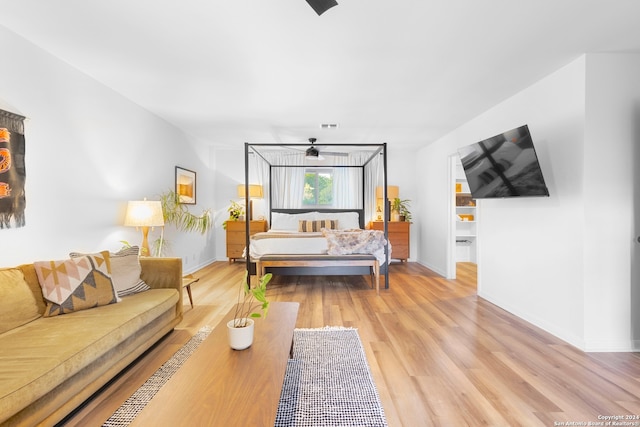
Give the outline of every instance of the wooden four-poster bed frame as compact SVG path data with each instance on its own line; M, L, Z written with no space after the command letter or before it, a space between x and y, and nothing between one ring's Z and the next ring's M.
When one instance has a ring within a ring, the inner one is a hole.
M249 190L250 168L250 158L253 154L257 161L264 161L268 167L268 216L270 228L274 215L301 214L315 212L322 214L335 215L347 214L351 212L357 212L359 228L365 230L367 221L373 218L373 212L367 212L367 206L375 206L375 187L381 185L383 189L383 200L387 200L387 144L314 144L245 143L245 206L250 207ZM274 169L301 167L309 169L359 168L361 172L362 192L361 207L338 209L293 208L274 207L273 192ZM390 260L390 246L388 242L388 220L390 216L390 203L382 203L384 211L383 218L384 225L383 230L385 241L383 259L367 254L332 255L324 254L267 254L253 260L250 251L251 240L250 231L250 221L246 220L246 267L248 272L254 272L252 263L256 263L256 273L259 277L267 272L283 275L371 275L372 283L379 293L379 275L383 272L385 280L385 288L389 287L388 267ZM320 165L307 164L297 165L274 164L267 154L271 150L294 153L304 151L312 146L321 150L345 150L347 157L350 151L371 152L361 163L351 165L324 163ZM367 187L366 167L380 166L373 163L377 156L381 157L381 178L379 172L375 183L369 183L369 194L365 191Z

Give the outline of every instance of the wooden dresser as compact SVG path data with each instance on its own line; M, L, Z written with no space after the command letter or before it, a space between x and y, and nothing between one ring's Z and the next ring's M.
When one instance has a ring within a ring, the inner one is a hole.
M228 221L226 224L226 254L229 259L229 263L237 259L243 259L243 252L246 245L246 240L245 235L246 225L246 221ZM260 232L267 231L267 221L263 220L252 220L250 223L250 235Z
M407 261L410 256L410 222L404 221L390 221L388 224L388 233L389 241L392 247L391 256L392 259L398 259L402 261ZM373 221L369 223L369 229L384 231L384 222L380 221Z

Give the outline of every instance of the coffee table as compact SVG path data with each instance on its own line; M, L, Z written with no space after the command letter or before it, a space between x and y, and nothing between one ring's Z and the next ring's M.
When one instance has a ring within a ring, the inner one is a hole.
M271 302L267 318L256 319L254 342L250 348L240 351L232 350L228 345L226 323L233 318L233 308L184 364L161 389L130 425L137 426L162 425L181 426L270 426L274 425L288 358L290 354L299 304L294 302Z

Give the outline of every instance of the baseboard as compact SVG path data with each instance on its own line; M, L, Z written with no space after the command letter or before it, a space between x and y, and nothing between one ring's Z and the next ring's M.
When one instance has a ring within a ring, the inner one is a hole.
M479 291L478 296L491 303L527 322L564 341L582 351L586 351L586 346L584 340L574 334L550 324L542 319L525 312L506 303L495 297L484 292Z
M191 266L187 269L183 269L183 273L184 275L193 273L217 261L215 260L217 259L211 259L206 261L205 261L194 266L193 265Z
M619 341L586 341L582 338L577 336L542 319L506 304L499 299L485 293L479 292L478 296L531 324L560 339L584 352L632 352L640 350L640 341L629 340Z
M419 260L415 261L421 265L442 276L446 278L446 271L442 271L442 270L435 266L430 264L430 263Z
M638 346L640 342L631 340L627 342L615 342L605 341L599 342L595 341L586 343L584 351L587 352L633 352L638 351Z

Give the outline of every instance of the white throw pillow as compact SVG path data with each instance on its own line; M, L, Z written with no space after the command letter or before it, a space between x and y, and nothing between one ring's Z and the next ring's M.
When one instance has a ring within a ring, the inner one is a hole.
M111 269L111 276L114 288L119 298L148 290L151 288L141 279L141 266L139 260L139 246L132 246L123 249L115 253L110 253ZM69 256L74 257L85 255L80 253L72 252Z

